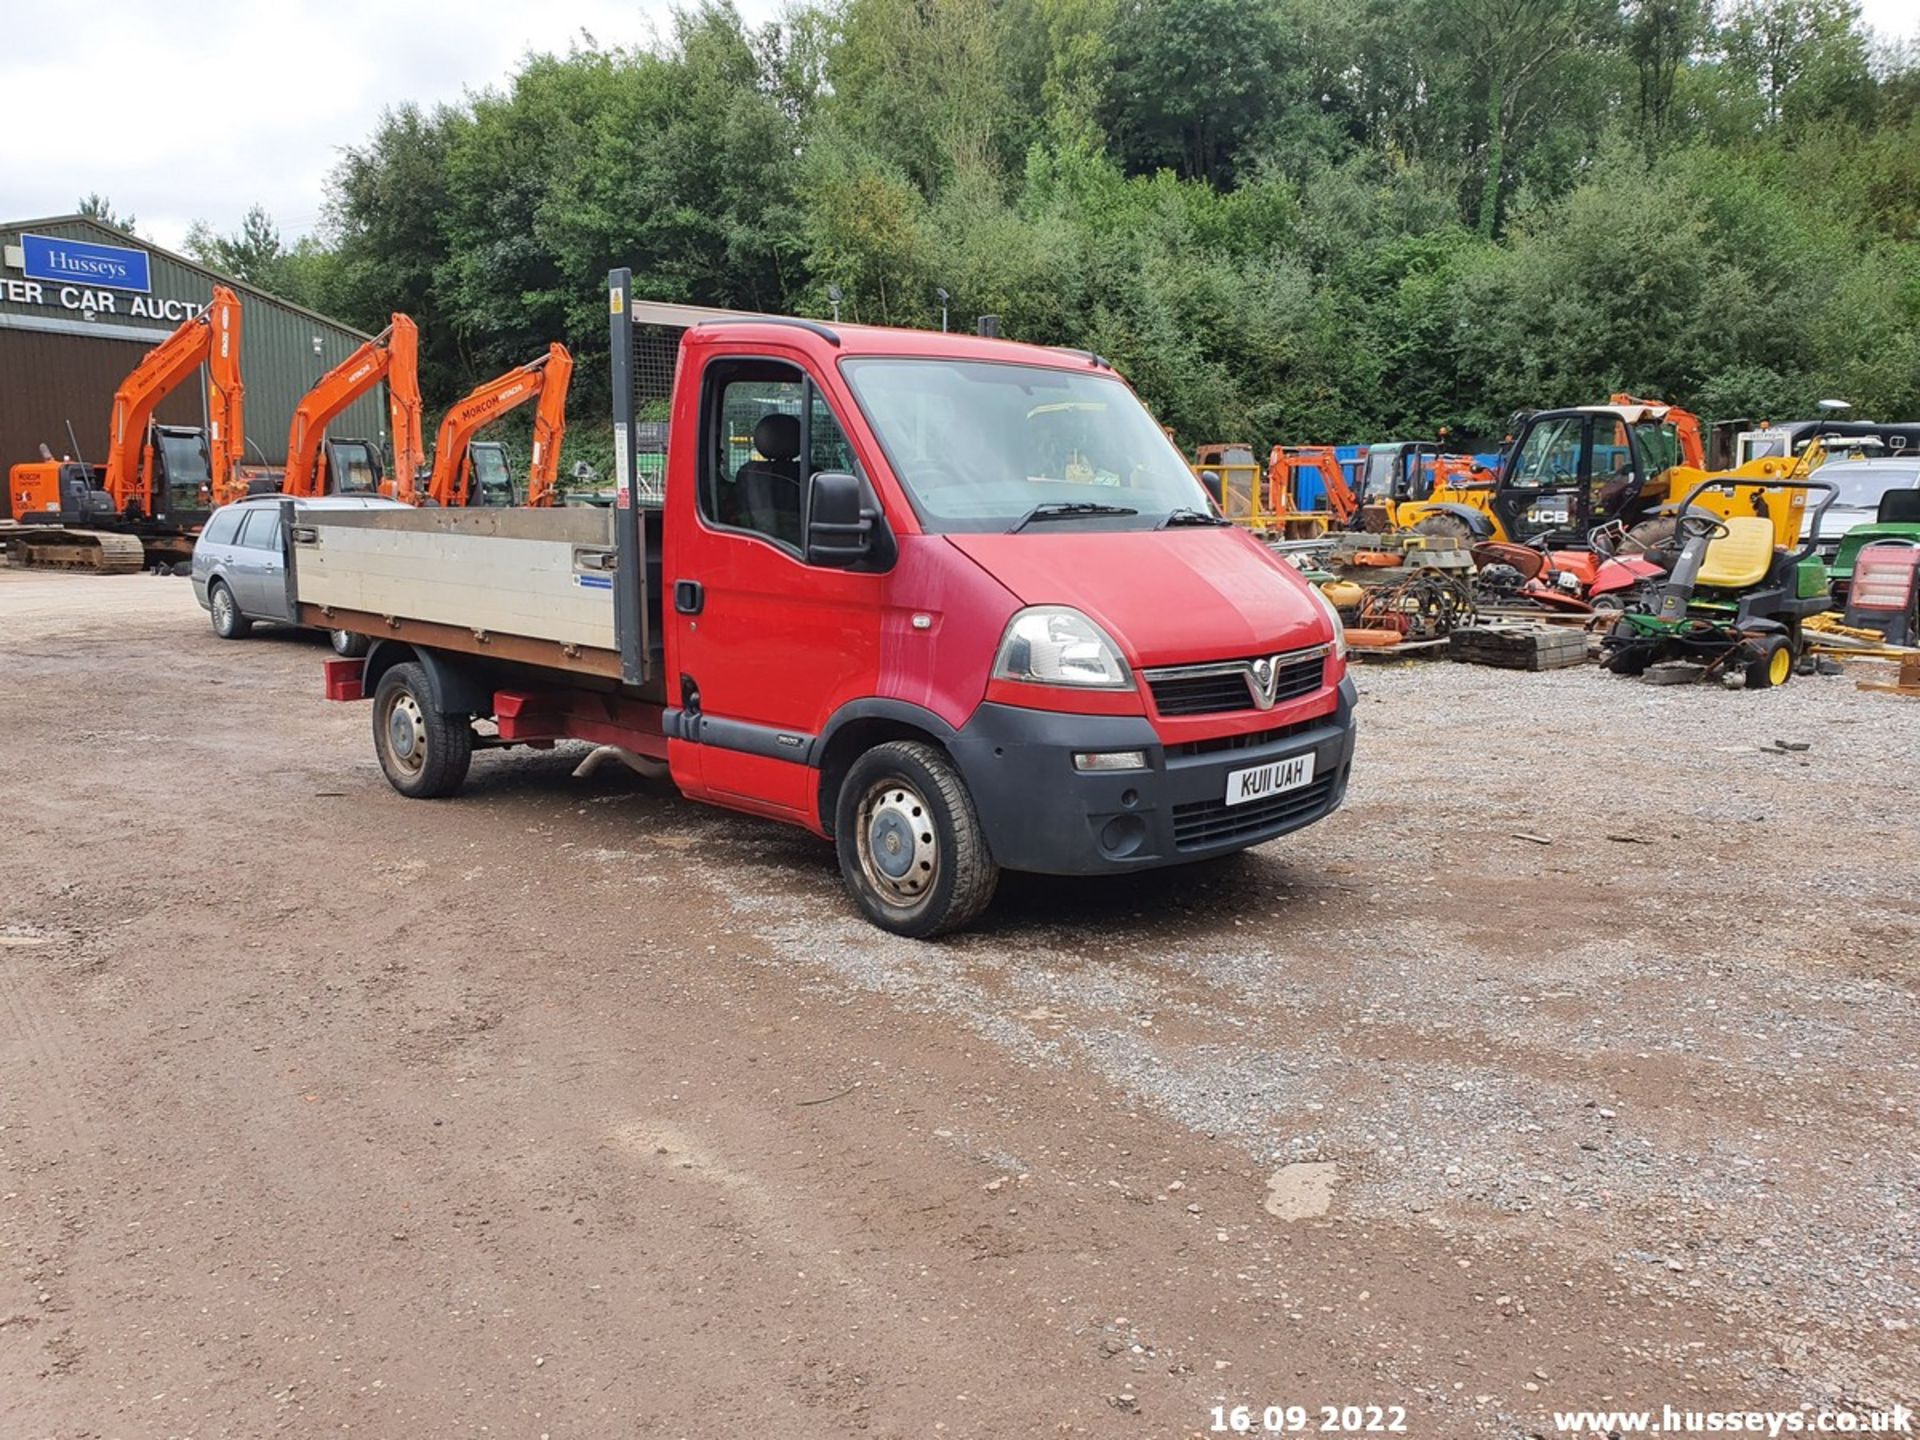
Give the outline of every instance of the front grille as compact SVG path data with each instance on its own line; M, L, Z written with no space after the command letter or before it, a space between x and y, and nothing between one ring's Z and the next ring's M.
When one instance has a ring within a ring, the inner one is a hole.
M1319 716L1311 719L1273 728L1168 745L1164 751L1169 759L1174 759L1263 747L1329 723L1331 716Z
M1205 848L1229 841L1262 839L1319 815L1328 806L1336 776L1326 775L1301 788L1232 807L1220 798L1177 805L1172 808L1175 847L1184 850Z
M1318 646L1305 650L1273 656L1149 670L1144 673L1161 716L1189 716L1256 709L1254 668L1260 660L1270 658L1275 665L1271 705L1314 693L1324 682L1328 647Z

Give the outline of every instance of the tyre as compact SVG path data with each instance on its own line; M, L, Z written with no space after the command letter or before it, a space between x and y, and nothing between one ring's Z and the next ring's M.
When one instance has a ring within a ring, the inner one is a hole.
M835 845L844 881L865 916L883 929L909 938L926 938L963 927L984 910L993 895L999 872L991 857L971 797L949 758L938 747L918 741L893 741L868 750L852 765L836 799Z
M474 736L467 716L447 715L435 708L426 671L420 664L409 662L393 666L381 676L374 693L373 728L376 751L383 770L392 787L409 798L440 798L454 794L465 780L471 761Z
M251 632L252 622L240 610L229 585L215 580L209 587L209 610L212 629L218 637L227 640L237 640L245 637Z
M360 658L366 655L371 645L367 637L348 631L335 629L328 632L331 646L336 655L345 658Z
M1447 514L1433 514L1420 519L1413 527L1414 533L1428 535L1452 537L1464 541L1472 539L1472 531L1467 522L1458 516Z
M1745 672L1745 688L1752 690L1771 688L1785 684L1792 677L1794 666L1794 649L1791 639L1784 635L1774 635L1757 643L1758 654L1747 666Z

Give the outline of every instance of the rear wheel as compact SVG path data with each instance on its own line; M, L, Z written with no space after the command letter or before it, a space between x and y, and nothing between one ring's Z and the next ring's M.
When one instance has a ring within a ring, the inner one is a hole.
M373 729L376 749L383 771L393 788L410 798L441 798L455 793L465 780L470 765L474 739L470 721L464 716L448 716L435 708L426 672L420 664L409 662L393 666L381 676L374 694Z
M845 883L864 913L879 927L910 938L925 938L963 927L987 907L999 878L967 789L948 757L935 746L918 741L894 741L865 752L852 766L836 800L835 843Z
M370 647L367 637L348 631L335 629L328 632L331 646L335 653L344 658L360 658L366 655Z
M211 624L214 632L220 639L233 640L243 638L251 632L252 622L242 614L230 588L224 582L216 581L209 588L209 607Z
M1777 635L1758 642L1758 655L1746 666L1745 683L1747 689L1766 689L1785 684L1792 677L1794 664L1794 648L1790 637Z

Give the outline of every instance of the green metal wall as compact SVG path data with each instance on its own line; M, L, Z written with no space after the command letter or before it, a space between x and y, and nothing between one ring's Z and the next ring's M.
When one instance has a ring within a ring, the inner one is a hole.
M71 448L66 425L71 422L86 459L103 460L113 390L144 352L176 328L180 319L132 315L133 293L28 281L10 264L0 267L0 466L36 458L41 442L64 454ZM145 250L150 262L151 301L207 304L216 279L236 289L243 307L242 372L246 388L246 426L249 461L274 465L285 463L287 434L295 404L319 377L368 338L359 332L221 276L192 262L82 217L0 224L0 247L16 247L22 232ZM330 428L336 436L387 437L384 387L350 407ZM178 423L204 423L204 398L189 384L163 408L161 418ZM32 303L23 292L28 283L39 285L40 303ZM82 304L87 292L113 313Z

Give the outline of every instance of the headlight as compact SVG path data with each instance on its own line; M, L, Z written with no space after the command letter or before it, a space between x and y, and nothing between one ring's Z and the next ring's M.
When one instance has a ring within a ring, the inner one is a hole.
M1053 685L1122 689L1132 689L1132 676L1116 645L1095 623L1075 609L1058 606L1038 606L1019 611L1009 623L996 657L993 674L998 679Z
M1344 624L1337 610L1316 585L1308 581L1307 588L1309 593L1325 614L1332 628L1334 653L1336 657L1344 659L1347 653L1347 645L1344 632Z

